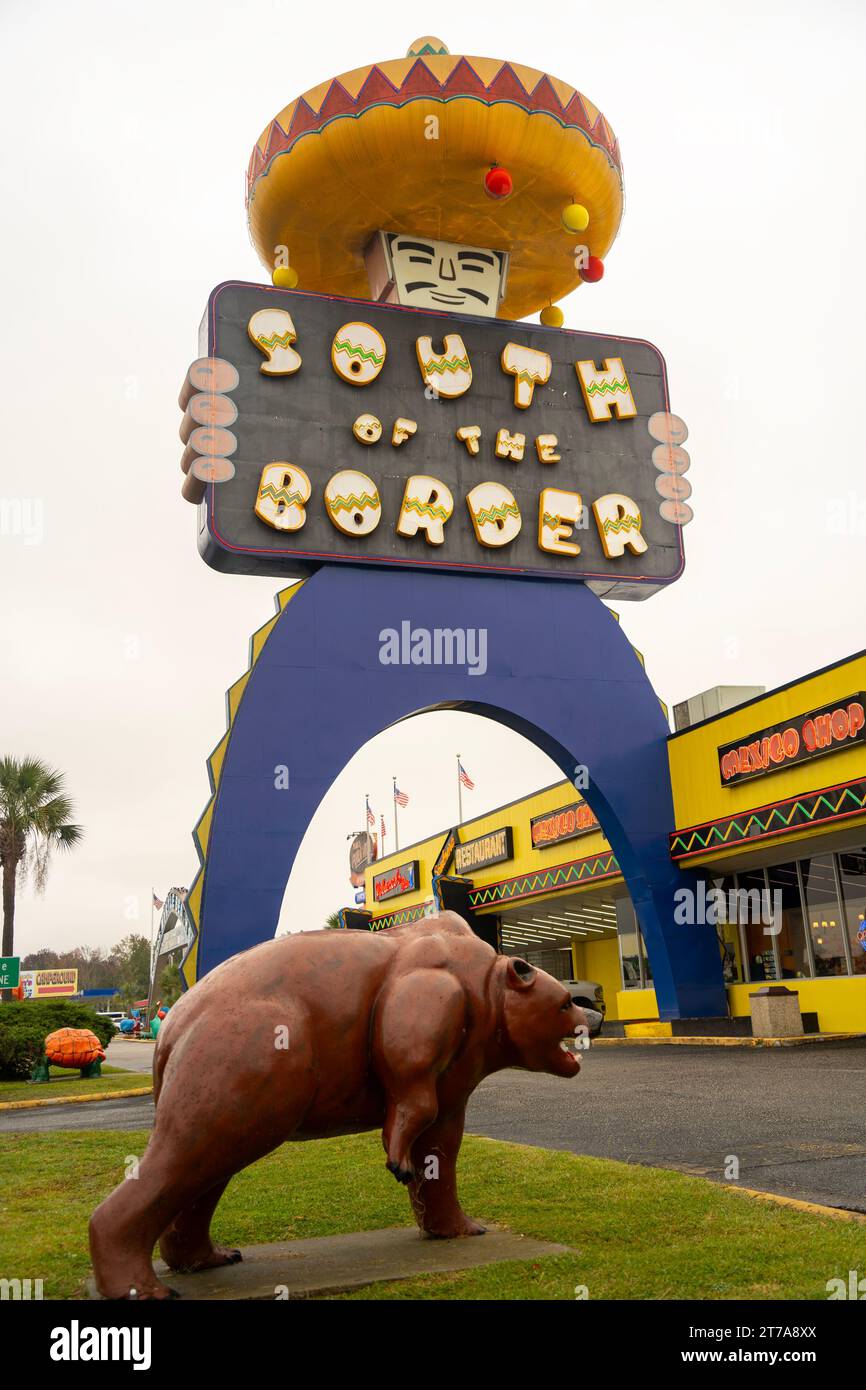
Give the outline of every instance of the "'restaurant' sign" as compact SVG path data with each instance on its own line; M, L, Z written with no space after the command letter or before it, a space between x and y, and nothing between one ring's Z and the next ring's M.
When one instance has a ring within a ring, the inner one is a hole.
M598 820L585 802L577 802L533 818L530 822L532 843L534 847L542 847L579 837L600 828Z
M662 422L671 420L664 360L649 342L229 282L212 291L203 328L201 380L184 395L184 467L213 480L206 493L199 548L212 567L227 571L301 576L328 562L544 576L586 582L606 597L641 598L678 578L684 567L682 532L688 458Z
M373 877L373 893L375 901L379 902L411 892L417 889L419 880L418 871L418 861L413 859L395 868L387 870Z
M454 865L458 874L462 874L513 858L513 846L512 827L504 826L489 833L456 846L454 854Z
M861 692L834 703L761 730L744 740L718 747L720 779L724 787L836 751L866 738L866 696Z

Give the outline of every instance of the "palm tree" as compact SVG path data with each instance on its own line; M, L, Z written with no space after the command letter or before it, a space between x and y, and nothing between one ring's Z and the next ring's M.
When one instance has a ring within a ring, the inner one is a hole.
M13 955L16 884L31 875L37 892L44 892L52 853L55 849L68 850L82 839L83 827L72 823L73 803L64 791L64 776L39 759L3 757L0 761L0 862L2 866L3 916L2 955ZM1 997L9 998L8 990Z

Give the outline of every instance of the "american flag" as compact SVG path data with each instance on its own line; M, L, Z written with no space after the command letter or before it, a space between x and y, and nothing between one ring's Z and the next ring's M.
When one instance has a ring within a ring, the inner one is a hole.
M380 827L381 839L384 847L384 843L386 835L386 830L384 818L384 815L380 815Z
M459 779L463 786L468 790L474 790L475 785L463 767L462 763L458 762L458 769Z
M405 808L409 803L409 796L395 787L394 790L394 799L401 808Z
M153 908L158 911L161 911L164 905L163 900L159 899L155 892L152 889Z
M375 826L375 817L370 807L368 798L365 803L366 805L367 825L371 828Z

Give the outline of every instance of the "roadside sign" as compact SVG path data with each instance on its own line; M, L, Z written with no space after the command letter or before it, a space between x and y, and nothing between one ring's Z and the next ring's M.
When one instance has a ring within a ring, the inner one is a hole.
M18 987L20 975L20 957L10 957L4 958L0 957L0 989L11 989Z

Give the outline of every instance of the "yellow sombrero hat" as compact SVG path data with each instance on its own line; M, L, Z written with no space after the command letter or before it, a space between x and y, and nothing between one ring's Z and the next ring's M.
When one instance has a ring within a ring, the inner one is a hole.
M253 151L247 173L247 205L251 240L270 273L285 246L301 289L364 298L370 297L363 251L376 230L409 233L510 252L507 290L499 311L504 318L522 318L565 296L582 282L576 250L581 245L601 260L617 234L623 210L622 172L618 143L602 112L572 86L532 68L492 59L451 55L440 40L428 36L411 45L407 57L360 68L311 89L281 111L261 135ZM506 170L514 189L506 197L492 197L484 180L493 166ZM563 210L574 205L571 228L563 225ZM579 229L585 208L589 224Z

